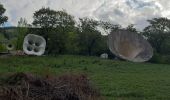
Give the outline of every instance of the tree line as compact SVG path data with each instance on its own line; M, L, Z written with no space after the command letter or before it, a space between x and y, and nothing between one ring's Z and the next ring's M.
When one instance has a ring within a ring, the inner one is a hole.
M26 23L28 22L23 18L21 18L18 22L18 26L16 30L17 35L16 44L17 44L16 49L21 49L22 47L23 37L27 34L32 33L30 34L35 34L43 36L46 39L47 43L46 54L52 55L63 54L70 54L91 55L99 55L103 53L106 53L111 54L108 48L107 39L107 34L104 35L95 27L99 27L98 26L101 28L107 33L107 30L113 31L117 30L122 29L129 31L135 32L144 36L150 43L154 49L155 54L168 55L170 54L170 20L167 18L162 17L158 18L148 19L149 25L145 27L142 31L138 31L134 26L135 25L131 24L125 28L124 29L121 25L110 23L111 22L98 21L87 17L83 18L79 18L78 24L75 20L74 16L73 16L69 14L64 10L60 11L51 10L53 9L43 7L33 13L33 21L31 25ZM2 4L1 6L0 4L0 24L2 25L7 21L8 17L4 15L5 9Z

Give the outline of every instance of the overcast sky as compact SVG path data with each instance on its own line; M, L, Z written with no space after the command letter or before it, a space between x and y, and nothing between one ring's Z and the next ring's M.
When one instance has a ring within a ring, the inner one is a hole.
M6 9L6 14L9 18L8 23L5 25L12 26L16 26L18 21L21 17L26 18L29 23L32 23L33 18L32 17L34 12L39 9L43 7L49 7L52 9L56 10L60 10L65 9L68 13L72 15L76 18L83 17L89 17L98 20L108 21L114 24L119 24L125 27L129 24L135 24L138 29L141 29L149 24L145 20L157 17L166 17L170 18L170 0L0 0L0 3L2 3Z

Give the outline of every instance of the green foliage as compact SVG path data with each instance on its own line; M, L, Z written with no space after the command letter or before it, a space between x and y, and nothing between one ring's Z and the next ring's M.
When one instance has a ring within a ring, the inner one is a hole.
M3 34L1 32L0 35L0 40L1 42L5 40L6 40Z
M66 53L71 54L77 54L79 52L78 41L78 36L77 32L69 32L68 34L67 32L67 36L65 40L67 41L65 41L66 43L65 45L66 49Z
M32 24L36 27L38 27L36 32L37 32L36 34L43 36L47 41L49 37L49 33L50 34L52 28L56 27L57 13L55 10L51 10L50 8L42 8L37 11L35 11L33 18L34 19Z
M66 42L65 38L66 40L65 36L66 34L58 28L59 29L56 29L50 32L49 35L48 43L47 46L48 44L48 49L47 49L49 54L55 54L53 55L60 54L61 54L65 52L65 44L66 44L65 40Z
M163 53L162 50L163 50L162 47L165 43L165 42L169 37L170 39L170 33L169 35L170 31L170 20L166 18L155 18L151 20L149 20L147 21L151 24L145 28L143 34L143 35L147 37L149 41L156 50L158 53Z
M4 52L7 51L6 48L5 43L3 42L7 41L2 33L0 33L0 52Z
M103 43L101 42L106 42L104 41L102 41L102 36L99 31L96 30L96 26L98 25L98 22L92 19L86 18L82 18L84 19L80 19L81 24L79 26L78 43L79 41L80 54L89 55L95 55L97 51L94 50L96 49L100 50L100 48L97 48Z
M3 6L4 5L0 4L0 25L5 24L3 23L7 22L8 18L7 16L4 16L4 14L6 10Z
M9 40L16 37L17 36L16 27L8 27L0 29L0 31L3 35L5 38L5 39Z
M99 23L99 27L100 26L105 30L111 29L109 30L114 31L122 28L119 24L113 25L115 24L111 24L110 22L99 21L98 25Z
M37 27L44 29L45 29L45 32L44 32L39 35L44 35L42 36L47 37L46 40L48 37L48 33L49 29L57 28L61 28L61 30L66 29L64 30L68 32L73 29L74 29L74 26L75 22L73 16L69 15L68 13L63 10L64 11L58 11L52 10L49 8L42 8L40 9L34 13L34 17L33 15L34 20L32 24Z
M56 20L56 11L52 10L49 8L42 8L40 9L34 13L34 17L33 15L34 20L32 24L38 27L45 28L54 27L56 23L55 24Z
M22 18L20 18L20 20L18 22L18 26L16 30L17 36L16 49L18 50L22 50L23 43L25 35L27 34L28 28L27 29L28 25L26 19Z
M130 31L131 32L137 32L137 30L134 26L134 24L131 24L127 26L126 30Z
M75 22L74 17L70 15L64 10L60 11L57 11L56 14L56 19L57 17L56 22L56 28L61 27L63 28L63 31L70 32L74 31L75 27Z
M4 44L0 44L0 52L6 52L7 50L5 45Z
M153 63L164 64L170 64L170 55L163 55L156 53L155 53L151 60L149 61Z
M152 58L151 57L150 62L155 63L161 63L162 57L161 55L156 52L154 52L154 54Z
M50 54L55 54L68 53L66 52L72 53L74 52L74 48L76 49L75 45L71 46L70 46L75 40L72 39L75 38L73 39L77 38L73 36L69 36L72 35L68 33L75 33L75 24L74 17L70 15L66 12L64 10L62 11L58 11L52 10L49 8L42 8L36 12L35 11L33 19L34 17L33 25L41 28L37 29L35 34L37 34L43 36L47 41L47 53ZM30 32L33 33L35 32ZM71 51L72 49L73 51ZM69 39L71 40L68 40Z

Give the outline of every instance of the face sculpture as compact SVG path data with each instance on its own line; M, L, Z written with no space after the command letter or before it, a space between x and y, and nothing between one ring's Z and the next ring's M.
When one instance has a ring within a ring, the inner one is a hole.
M109 48L112 53L121 58L127 60L134 62L143 62L148 61L151 57L152 59L153 54L153 50L151 46L147 40L146 40L140 35L136 33L130 32L123 30L120 30L112 32L108 35L109 41Z
M23 48L24 52L29 55L35 55L40 56L44 54L46 46L46 42L44 38L40 36L32 34L28 34L24 39Z

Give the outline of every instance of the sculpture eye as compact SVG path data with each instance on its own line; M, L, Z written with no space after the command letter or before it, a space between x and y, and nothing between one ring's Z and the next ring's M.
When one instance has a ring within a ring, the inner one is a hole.
M11 48L13 46L10 44L7 46Z
M28 46L27 49L28 51L32 51L34 49L30 46Z
M28 43L31 45L33 45L34 41L33 43L33 40L28 40Z
M15 46L12 44L10 43L6 45L7 50L13 50Z
M40 46L41 43L37 42L36 41L35 46Z

